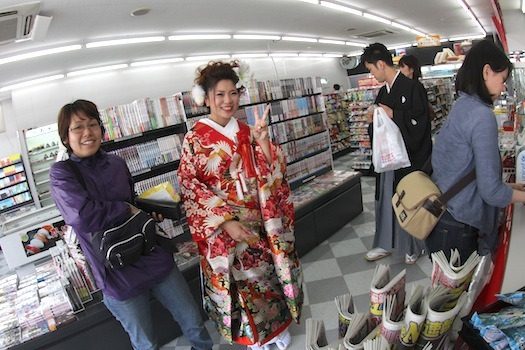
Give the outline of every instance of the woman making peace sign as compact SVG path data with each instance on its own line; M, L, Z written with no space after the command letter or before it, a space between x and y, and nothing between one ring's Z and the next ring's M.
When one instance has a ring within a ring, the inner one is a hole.
M232 117L239 108L239 89L235 86L240 80L233 69L238 63L211 62L197 70L196 85L204 90L204 101L210 109L210 118L200 119L187 134L184 141L178 176L191 233L199 248L203 278L204 307L220 333L228 341L247 345L254 349L269 349L269 344L276 343L279 349L286 349L291 341L287 328L292 320L299 321L303 298L301 286L302 276L298 258L294 246L294 210L290 198L290 189L284 175L286 162L281 148L268 140L268 126L266 121L269 110L269 105L261 116L256 112L256 122L253 129Z

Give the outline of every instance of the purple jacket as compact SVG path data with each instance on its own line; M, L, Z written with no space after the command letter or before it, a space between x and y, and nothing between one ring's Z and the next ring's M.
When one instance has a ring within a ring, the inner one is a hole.
M50 171L50 182L51 194L65 222L73 227L77 235L82 249L90 265L97 284L104 294L118 300L124 300L135 297L164 279L171 272L175 265L172 254L157 246L150 255L144 255L138 262L119 270L113 270L107 269L95 254L91 245L91 232L113 227L122 223L131 215L127 202L132 203L134 197L132 177L124 160L115 155L108 154L101 149L96 155L86 158L80 158L71 153L70 158L75 161L85 180L87 189L86 192L66 163L58 162L53 164Z

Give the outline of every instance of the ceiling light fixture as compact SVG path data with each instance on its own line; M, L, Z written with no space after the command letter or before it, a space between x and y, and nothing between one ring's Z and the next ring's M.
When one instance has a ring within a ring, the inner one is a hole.
M229 55L209 55L207 56L196 56L186 57L186 61L192 61L207 60L224 59L228 59L232 57Z
M447 42L450 40L447 38L444 38L440 39L440 42Z
M523 13L525 13L525 0L522 0L521 7L522 14Z
M364 43L353 42L347 41L345 44L349 46L366 47L369 45Z
M391 25L392 22L391 21L381 17L368 13L364 12L366 13L363 13L363 17L379 22L384 23L390 25Z
M478 28L482 33L484 37L485 35L486 37L486 32L476 16L475 16L470 7L465 1L466 0L456 0L465 11Z
M318 42L318 39L302 37L287 36L283 36L281 39L284 41L288 41L303 42Z
M340 45L346 45L345 41L336 40L326 39L319 39L319 43L331 44Z
M270 53L270 56L273 57L296 57L299 55L296 53Z
M349 53L347 56L353 57L360 56L364 53L361 51L357 51L355 52Z
M343 57L343 55L341 54L323 54L323 57L338 58Z
M173 35L168 37L169 40L203 40L210 39L208 40L223 39L231 39L232 37L231 35L227 34L207 34L199 35L201 34L196 34L194 35Z
M15 62L36 57L40 57L42 56L65 52L77 50L81 49L83 47L80 45L70 45L68 46L60 47L49 49L42 50L13 56L0 59L0 65L8 63Z
M473 35L469 36L463 36L453 37L449 38L449 41L460 41L469 40L482 39L486 36L484 35Z
M394 50L404 48L413 46L412 45L412 43L408 43L406 44L400 44L387 47L388 50Z
M233 35L233 38L235 39L239 39L258 40L280 40L281 38L280 36L270 35Z
M153 60L134 62L129 65L133 67L148 66L152 65L165 64L179 62L184 61L184 58L169 58L167 59L163 59Z
M71 77L89 74L104 72L119 69L127 68L129 64L116 64L118 65L113 65L94 68L82 70L75 71L67 73L67 77Z
M54 75L42 78L32 80L7 86L0 88L0 92L4 92L20 88L47 82L63 78L66 76L63 74L57 74L59 75Z
M329 8L348 13L353 14L359 16L363 16L363 12L352 8L340 5L325 1L320 1L320 4L325 7Z
M402 29L406 31L411 32L412 28L411 28L408 26L395 22L392 21L391 24L394 28L395 27Z
M426 34L422 32L415 29L411 29L411 32L419 36L426 36Z
M250 53L244 54L240 53L242 54L233 54L232 57L241 58L255 58L268 57L268 54L264 53Z
M102 41L87 43L85 48L93 48L111 46L131 44L141 43L156 42L164 41L166 38L163 36L154 36L152 37L143 37L133 38L121 39Z
M299 57L322 57L324 56L320 53L299 53Z
M317 5L318 3L319 5L319 0L299 0L299 1L308 3Z

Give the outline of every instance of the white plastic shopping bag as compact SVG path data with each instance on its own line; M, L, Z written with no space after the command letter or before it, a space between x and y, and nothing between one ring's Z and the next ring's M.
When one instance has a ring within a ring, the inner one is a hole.
M374 109L373 126L372 162L375 168L375 172L379 173L407 167L411 165L406 149L402 135L397 125L388 116L383 108L378 107Z

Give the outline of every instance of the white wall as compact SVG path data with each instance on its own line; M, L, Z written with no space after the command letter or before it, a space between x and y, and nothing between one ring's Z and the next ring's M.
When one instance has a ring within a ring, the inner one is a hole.
M503 14L505 28L507 40L508 41L509 51L525 50L525 38L523 34L525 31L525 14L522 13L520 9L509 11L504 11Z
M36 86L11 91L11 99L2 102L6 124L6 133L0 133L0 158L11 154L20 152L19 142L17 138L17 130L32 128L56 122L58 111L65 104L80 98L91 100L101 108L128 103L138 98L149 97L163 97L177 92L191 89L195 75L195 69L206 62L183 62L162 66L135 68L131 68L95 75L66 78ZM339 83L345 90L348 86L346 70L339 66L339 59L335 58L273 58L261 58L247 61L257 80L263 80L320 76L328 81L324 92L331 92L333 84Z

